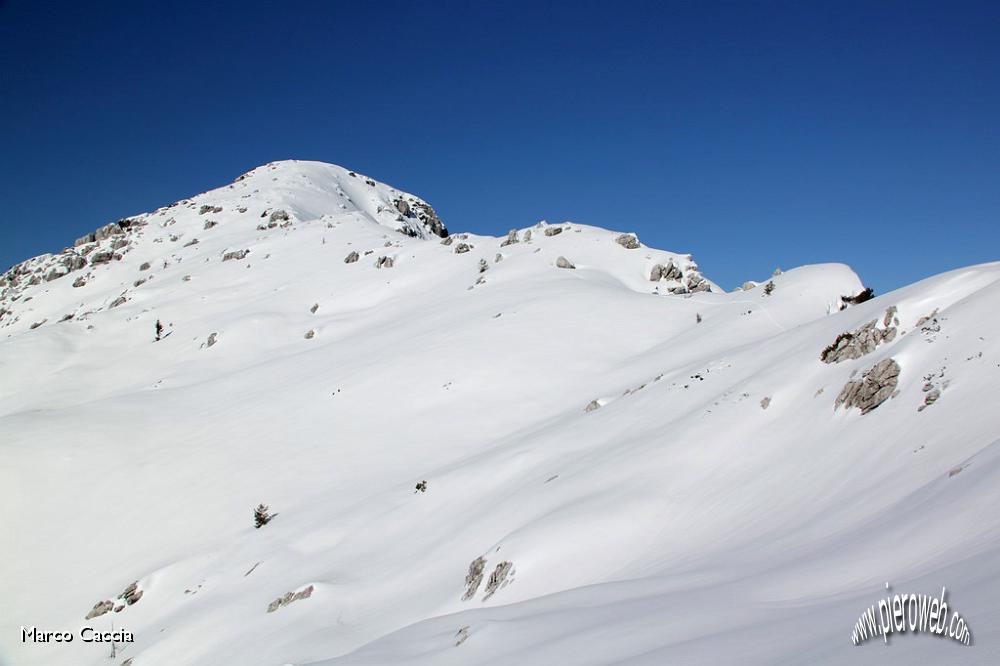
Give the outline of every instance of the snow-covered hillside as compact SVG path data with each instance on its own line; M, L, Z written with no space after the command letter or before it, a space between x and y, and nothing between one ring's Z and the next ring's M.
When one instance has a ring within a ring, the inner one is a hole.
M848 267L838 264L798 267L728 294L702 275L692 256L647 248L629 231L545 222L498 237L449 233L427 202L344 168L312 162L278 162L255 169L230 185L101 228L62 252L30 259L4 274L0 296L0 497L6 525L0 583L0 664L109 664L107 643L22 643L20 626L52 631L128 629L135 642L117 645L115 662L134 666L198 664L627 664L990 663L1000 657L1000 419L995 407L1000 375L1000 263L953 271L854 305L864 285ZM850 633L861 612L884 595L886 582L900 592L940 594L971 624L974 646L917 634L852 646ZM261 502L277 515L256 530L251 510Z

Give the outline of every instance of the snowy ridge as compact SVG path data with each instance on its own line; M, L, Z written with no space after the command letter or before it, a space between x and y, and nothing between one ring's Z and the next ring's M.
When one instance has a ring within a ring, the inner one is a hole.
M1000 378L999 263L952 271L847 308L843 299L864 289L855 273L840 263L794 268L743 291L724 293L704 277L690 256L647 248L631 235L572 223L534 225L502 237L450 234L395 201L423 210L421 200L332 165L289 161L261 167L231 185L147 214L63 253L21 263L4 289L0 322L0 493L15 546L0 577L0 659L19 664L108 664L106 645L21 645L17 628L125 627L136 635L112 663L155 664L522 664L915 663L935 656L951 663L982 663L1000 642L1000 454L994 392ZM882 594L886 580L896 589L937 594L946 585L950 601L970 622L976 644L970 649L925 636L894 636L891 646L852 647L849 633L860 612ZM871 411L836 403L847 386L863 378ZM46 281L54 266L88 246L87 265ZM264 501L278 516L254 530L250 509ZM858 355L820 356L855 339ZM890 359L899 372L869 373ZM165 324L165 337L153 342L155 321Z

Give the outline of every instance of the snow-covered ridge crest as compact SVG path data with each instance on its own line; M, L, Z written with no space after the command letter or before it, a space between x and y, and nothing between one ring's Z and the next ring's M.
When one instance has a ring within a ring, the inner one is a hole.
M284 266L284 281L292 274L315 281L334 276L341 261L385 268L421 257L452 265L476 257L477 274L506 257L524 261L547 274L553 269L577 270L588 279L607 279L632 291L675 295L722 290L704 277L691 256L645 248L634 234L614 232L584 225L539 223L496 238L469 234L451 236L432 206L420 198L340 166L312 161L281 161L260 166L238 177L234 182L147 213L129 216L77 238L72 246L19 263L0 276L0 327L10 333L82 318L138 300L154 305L150 298L164 278L189 281L212 276L220 263L236 261L249 268L267 261ZM311 262L309 244L324 244L326 255ZM447 249L432 251L424 246L433 241ZM424 281L430 274L424 269L413 276ZM376 273L355 271L377 281ZM196 297L198 288L188 288L189 296ZM335 263L328 254L342 252Z

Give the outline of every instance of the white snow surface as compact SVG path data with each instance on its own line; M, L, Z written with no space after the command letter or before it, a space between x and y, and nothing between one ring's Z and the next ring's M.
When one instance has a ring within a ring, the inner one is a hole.
M502 246L506 236L453 235L449 246L393 203L417 198L330 164L288 161L259 167L233 184L132 219L131 230L98 242L87 257L127 238L120 257L45 281L50 266L89 245L26 261L19 285L4 288L0 324L0 498L4 519L0 598L0 663L177 665L518 664L811 664L998 663L1000 634L1000 263L954 270L840 311L841 298L863 289L858 276L840 263L787 270L748 291L671 294L648 278L652 265L673 262L688 276L700 276L691 256L616 243L621 232L571 223L518 229L519 242ZM849 635L860 614L884 595L887 581L895 592L941 593L972 627L973 646L917 633L852 645ZM833 405L844 384L890 356L901 368L896 394L868 414ZM837 336L883 316L894 305L900 334L861 358L828 365L819 355ZM107 631L113 622L136 636L109 662L107 643L21 643L20 626L75 632L84 625ZM135 580L144 595L122 611L83 620L96 602L115 598ZM472 599L462 600L471 561L485 557L484 579ZM485 600L487 580L500 562L513 563L503 585ZM256 530L250 510L263 501L278 515ZM270 602L312 585L312 594L267 613ZM928 382L941 396L922 411ZM266 228L276 209L290 217ZM157 319L167 335L154 343ZM576 269L555 266L561 255Z

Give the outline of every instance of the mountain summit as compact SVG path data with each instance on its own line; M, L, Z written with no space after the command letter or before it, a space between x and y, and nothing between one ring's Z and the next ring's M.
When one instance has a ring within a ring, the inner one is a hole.
M30 259L4 273L0 301L0 490L9 544L0 578L0 663L106 665L110 644L18 641L20 626L41 631L127 630L134 639L115 645L115 662L134 666L196 664L691 664L856 663L860 649L877 649L880 663L978 663L1000 636L1000 419L993 404L1000 364L1000 263L965 267L871 299L856 274L841 263L797 267L727 294L706 278L690 255L649 248L633 233L565 222L516 228L499 237L449 232L428 202L344 168L313 162L277 162L254 169L229 185L103 226L59 252ZM895 591L938 594L943 586L974 632L973 649L919 635L893 637L890 646L853 647L849 635L859 615L885 594L887 581Z

